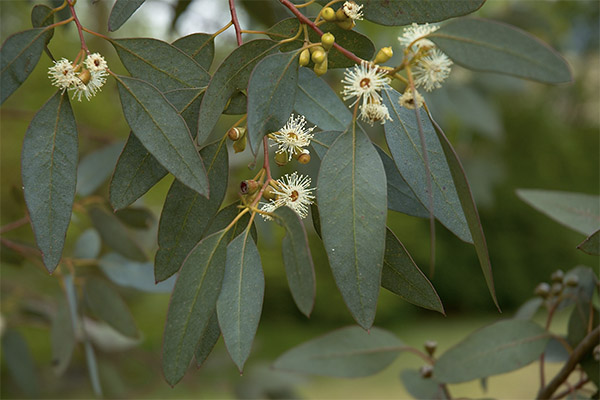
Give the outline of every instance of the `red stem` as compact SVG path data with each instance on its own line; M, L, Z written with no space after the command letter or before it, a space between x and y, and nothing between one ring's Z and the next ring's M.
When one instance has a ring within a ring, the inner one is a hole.
M229 5L232 22L234 26L236 34L236 38L238 46L241 46L243 42L242 39L241 32L241 28L238 20L234 2L234 0L229 0Z
M74 2L70 1L68 1L69 7L75 23L76 24L79 35L81 44L81 48L88 54L90 53L87 47L83 34L83 29L74 9Z

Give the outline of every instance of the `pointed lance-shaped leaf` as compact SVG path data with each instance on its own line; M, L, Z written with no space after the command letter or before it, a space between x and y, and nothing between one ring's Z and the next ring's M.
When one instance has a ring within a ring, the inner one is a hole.
M148 151L178 180L190 188L207 197L209 192L207 176L202 161L183 118L179 115L177 111L155 87L141 80L123 76L117 78L119 92L125 117L133 132Z
M116 0L109 16L108 25L108 30L113 32L120 28L131 16L144 2L146 0Z
M576 248L580 250L587 254L592 255L600 255L600 230L596 230L594 233L589 236L581 243Z
M192 34L179 38L171 44L184 52L198 63L203 68L208 71L210 68L214 58L215 49L214 44L214 37L215 36L203 33L192 33Z
M61 376L65 371L69 364L76 344L76 340L72 322L70 316L68 305L64 299L58 303L55 315L52 320L51 331L52 366L54 372L56 376Z
M364 5L363 13L365 19L382 25L391 26L398 26L407 25L413 23L429 23L442 21L447 19L472 13L479 9L486 0L388 0L384 2L377 0L363 0L360 4Z
M93 152L83 157L78 167L77 174L77 184L76 191L81 196L88 196L98 189L110 176L124 145L123 141L118 141Z
M196 348L194 357L196 361L196 366L200 367L211 353L219 338L221 334L220 329L218 323L218 319L216 311L214 311L208 323L204 329L201 335Z
M387 212L386 179L382 162L368 137L352 125L350 130L339 136L323 158L319 172L317 196L320 214L321 230L324 244L335 280L347 306L355 319L364 328L369 330L374 320L379 291L385 246L385 224Z
M25 198L37 244L43 256L44 263L50 274L54 271L60 260L67 230L70 221L76 186L78 150L77 127L68 97L57 92L35 115L26 132L22 152L22 176Z
M217 314L219 324L228 352L241 373L249 355L259 322L262 310L265 282L259 252L250 234L249 226L245 231L234 239L228 246L224 280L217 303Z
M3 364L19 388L27 397L34 398L38 398L40 393L39 380L36 370L34 360L27 342L23 336L17 330L11 329L7 329L2 335L1 340L1 344Z

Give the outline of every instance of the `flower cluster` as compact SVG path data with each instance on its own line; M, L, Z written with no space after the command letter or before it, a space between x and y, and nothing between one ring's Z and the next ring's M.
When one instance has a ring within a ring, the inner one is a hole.
M284 127L269 136L269 137L276 142L272 145L278 145L277 153L288 153L288 161L291 161L292 157L308 152L305 148L310 144L310 140L315 136L311 133L316 127L306 128L306 121L304 116L299 115L295 117L293 113Z
M359 5L353 1L347 1L343 4L342 8L345 15L349 18L354 21L363 19L363 15L362 11L363 5Z
M360 105L361 119L372 124L377 121L384 123L386 119L390 119L389 112L386 106L382 104L382 100L380 92L382 89L386 88L390 80L386 75L385 71L380 69L374 64L363 61L361 64L345 70L342 82L344 86L342 93L344 101L356 97L350 106L354 106L357 102L362 101Z
M98 53L87 55L84 64L74 65L68 60L64 58L54 62L54 65L50 67L48 73L53 85L63 90L63 94L67 90L73 93L73 99L77 98L80 102L83 95L88 100L96 94L105 83L107 74L108 67L104 58Z
M311 180L309 176L298 175L298 172L293 172L291 175L287 174L275 181L275 189L273 192L275 199L261 205L261 211L268 213L275 211L278 207L286 206L290 208L298 214L301 218L305 218L308 214L309 207L313 202L315 197L312 193L316 188L310 188ZM269 215L263 214L264 220L272 220Z

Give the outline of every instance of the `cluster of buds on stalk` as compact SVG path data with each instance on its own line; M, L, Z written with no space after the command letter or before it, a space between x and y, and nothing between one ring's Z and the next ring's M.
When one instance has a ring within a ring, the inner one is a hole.
M233 141L233 148L236 154L244 151L246 147L247 140L246 131L246 127L236 127L234 126L228 130L227 135L229 139Z
M316 75L320 76L326 73L328 68L328 53L335 42L335 36L328 32L321 35L321 43L316 45L307 45L309 46L300 52L299 61L300 66L308 66L311 60L314 64L313 69Z
M363 19L362 6L353 1L347 1L336 11L329 7L324 7L321 11L321 17L328 22L334 22L341 28L347 30L353 29L356 24L355 21Z

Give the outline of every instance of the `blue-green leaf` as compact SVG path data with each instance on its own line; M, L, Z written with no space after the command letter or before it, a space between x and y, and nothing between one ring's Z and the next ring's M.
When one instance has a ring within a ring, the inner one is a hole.
M108 30L112 32L120 28L131 16L144 2L146 0L116 0L111 11L108 22Z
M175 40L175 41L171 44L184 52L193 59L208 72L213 61L215 52L213 36L205 33L194 33Z
M52 363L52 367L56 376L61 376L67 368L69 364L76 344L76 340L70 315L68 304L64 300L58 303L56 312L52 320L51 333Z
M218 340L221 334L220 328L218 324L218 320L216 310L211 317L208 323L203 331L201 335L195 351L195 358L197 367L201 366L212 351Z
M445 20L453 17L465 15L473 12L479 9L486 0L388 0L384 1L376 0L363 0L360 4L364 5L364 19L383 25L392 26L407 25L413 23L430 23Z
M92 228L89 228L82 233L77 240L73 253L74 258L88 259L92 259L96 258L99 254L101 249L101 240L100 236L96 230Z
M441 385L436 380L431 377L425 378L419 371L413 370L404 370L401 374L401 380L407 392L416 399L436 399L445 400L447 398Z
M2 345L2 356L8 371L20 389L27 396L31 398L38 398L39 394L39 384L34 362L27 343L21 334L17 331L10 329L3 333L1 341Z
M594 233L589 236L581 243L576 248L586 253L592 255L600 255L600 230L596 230Z
M77 172L77 184L76 191L81 196L87 196L91 194L103 184L105 180L109 178L112 171L123 148L123 142L119 141L93 152L82 158L79 164Z
M155 283L153 263L149 262L137 262L124 257L116 253L107 253L100 258L98 263L103 272L111 281L120 286L153 293L168 293L172 292L176 279L176 275L160 283Z

